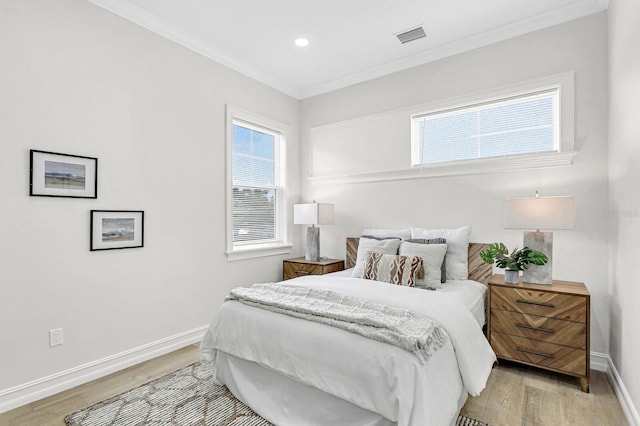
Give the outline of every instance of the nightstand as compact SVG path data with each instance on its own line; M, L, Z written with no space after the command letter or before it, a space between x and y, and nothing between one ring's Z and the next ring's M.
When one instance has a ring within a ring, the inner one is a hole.
M344 261L336 259L321 259L318 261L307 261L303 256L298 258L283 260L283 280L310 275L322 275L333 272L342 271L344 268Z
M488 281L489 288L487 306L487 337L498 358L517 362L573 376L579 378L582 391L589 392L590 367L590 294L583 283L554 280L551 285L545 285L524 283L521 276L518 284L505 284L503 275L493 275Z

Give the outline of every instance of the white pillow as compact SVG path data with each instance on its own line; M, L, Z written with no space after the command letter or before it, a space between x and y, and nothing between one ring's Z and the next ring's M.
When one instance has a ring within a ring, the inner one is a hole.
M437 238L445 238L447 242L446 263L446 273L447 279L456 280L468 279L468 248L471 230L470 225L455 229L435 229L411 228L411 238L415 239L420 238L426 239Z
M424 277L416 279L415 286L418 287L423 286L435 288L442 288L441 277L441 269L447 250L447 244L423 244L406 242L402 241L400 245L399 250L399 255L406 256L416 256L423 259Z
M411 228L403 229L385 229L369 228L365 228L362 234L364 236L370 236L378 238L398 238L404 240L411 238Z
M370 252L377 252L379 253L396 255L400 244L400 239L394 239L378 240L367 238L360 238L359 241L357 256L355 265L352 274L353 277L359 278L363 278L367 259Z

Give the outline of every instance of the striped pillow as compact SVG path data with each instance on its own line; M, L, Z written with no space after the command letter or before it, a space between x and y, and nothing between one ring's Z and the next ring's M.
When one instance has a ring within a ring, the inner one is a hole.
M447 244L446 238L441 238L419 239L408 239L405 241L411 243L424 244ZM441 266L441 283L446 283L446 253Z
M448 279L455 280L464 280L468 278L468 249L471 230L471 226L465 226L455 229L434 229L412 228L412 238L422 238L426 239L439 238L446 238L447 242L446 274Z
M368 254L363 278L373 280L399 285L414 287L417 275L422 272L423 266L423 261L421 257L415 256L406 256L394 255L372 252Z
M420 277L416 282L416 286L432 288L442 288L442 266L444 261L447 248L447 244L429 244L411 243L403 241L399 248L399 254L405 256L418 256L423 260L424 272L424 277Z
M360 237L359 242L356 261L353 269L352 276L358 278L363 278L367 259L370 252L376 252L395 255L398 253L398 248L400 244L400 239L390 239L380 240Z

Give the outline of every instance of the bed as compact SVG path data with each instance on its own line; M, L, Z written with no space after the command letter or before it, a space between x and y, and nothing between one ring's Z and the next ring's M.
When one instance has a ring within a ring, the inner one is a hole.
M401 307L434 319L445 328L448 340L425 360L404 349L341 329L250 306L233 300L225 302L211 324L201 344L202 361L211 363L216 381L225 384L238 399L244 402L264 418L277 425L453 425L460 409L469 395L478 395L484 387L496 358L482 332L486 289L483 283L491 275L491 266L477 261L478 253L485 245L471 243L468 252L469 280L447 281L441 290L431 291L351 277L350 269L328 275L301 277L278 284L289 289L300 288L334 292L392 306ZM358 239L348 238L346 268L354 267L358 246Z

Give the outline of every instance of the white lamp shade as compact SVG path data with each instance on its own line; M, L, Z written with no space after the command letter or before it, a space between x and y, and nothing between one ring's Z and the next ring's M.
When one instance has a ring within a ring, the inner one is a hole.
M319 225L330 225L334 224L334 204L326 203L311 203L307 204L294 204L294 224Z
M559 197L540 197L505 199L503 201L503 221L504 229L547 230L554 230L573 229L575 221L575 211L574 198L569 196L561 196Z

